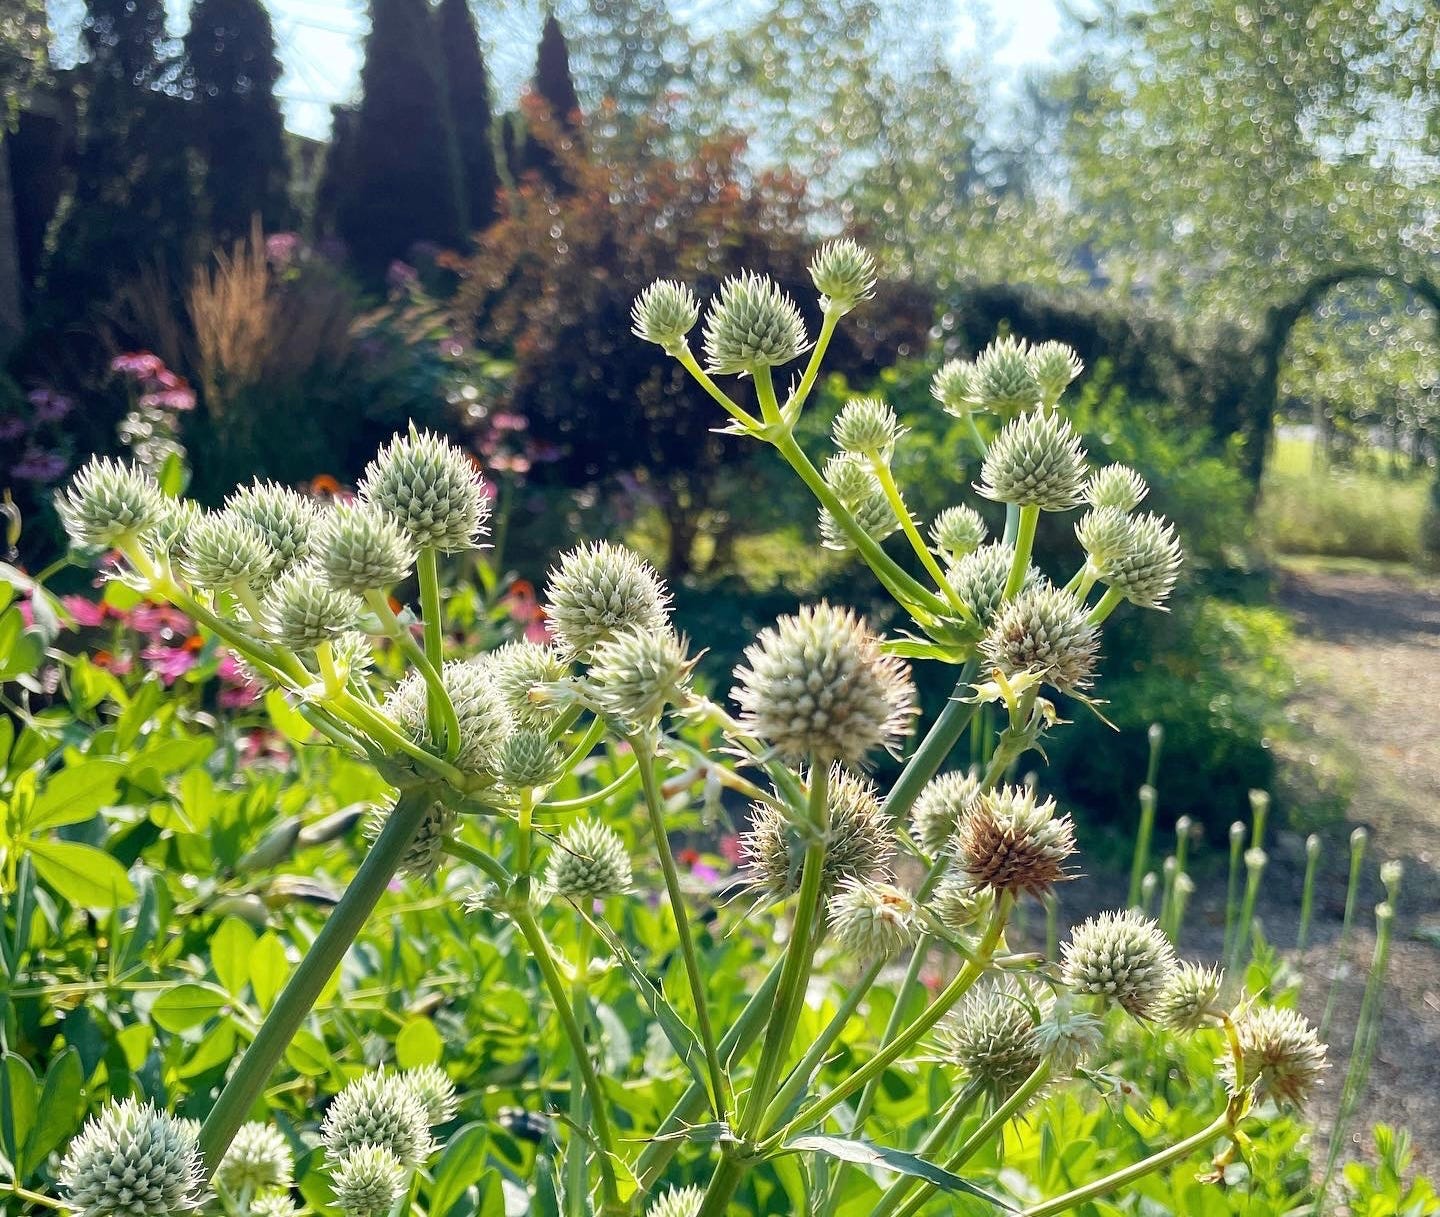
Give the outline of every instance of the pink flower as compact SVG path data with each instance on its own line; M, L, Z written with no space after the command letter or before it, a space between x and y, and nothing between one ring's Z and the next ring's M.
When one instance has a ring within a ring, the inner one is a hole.
M301 241L299 235L293 232L274 233L266 238L266 256L271 262L284 267L294 261L301 249Z
M163 409L179 412L187 412L194 409L196 402L195 394L190 388L181 386L165 389L161 391L142 395L138 402L142 407Z
M193 624L185 614L169 605L146 602L132 610L129 620L130 625L139 632L151 638L169 638L187 636L193 632Z
M229 710L238 710L247 708L255 704L259 698L258 688L250 683L222 688L217 697L217 703L221 708Z
M491 421L496 430L521 431L528 429L528 419L524 416L516 413L500 412L492 416Z
M540 645L546 645L553 641L552 637L543 619L540 619L528 625L524 631L524 637L526 641Z
M164 362L155 354L147 351L117 355L110 364L112 372L139 378L151 378L166 370Z
M93 628L102 624L106 615L105 606L80 595L68 595L61 598L61 603L73 619L76 627Z
M197 660L193 653L182 648L166 647L158 645L152 645L142 650L141 657L146 663L149 670L159 675L163 684L168 687L196 666Z
M732 833L723 835L720 839L718 845L720 854L733 865L739 865L742 860L742 852L738 835Z

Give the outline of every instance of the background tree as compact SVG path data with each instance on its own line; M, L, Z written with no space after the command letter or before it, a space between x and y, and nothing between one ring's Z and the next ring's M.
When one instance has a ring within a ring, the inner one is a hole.
M459 166L462 231L473 232L487 227L495 218L500 185L494 149L493 118L489 79L475 23L467 0L440 0L436 13L445 70L449 110Z
M532 173L558 194L570 188L562 170L562 154L578 137L579 99L571 73L568 43L552 10L547 16L540 37L535 75L526 102L526 118L531 127L523 144L518 176Z
M0 355L8 348L20 331L22 320L22 279L19 244L10 166L11 139L19 110L35 83L43 77L47 66L49 30L44 0L18 0L0 13Z
M289 169L285 150L283 121L274 90L281 73L269 16L260 0L194 0L190 28L185 37L185 89L193 97L195 145L204 165L204 191L208 205L212 239L225 244L248 233L255 215L268 231L293 223L288 195Z

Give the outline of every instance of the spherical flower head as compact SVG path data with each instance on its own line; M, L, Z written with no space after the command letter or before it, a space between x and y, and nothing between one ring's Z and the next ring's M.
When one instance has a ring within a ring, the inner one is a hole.
M1128 549L1108 560L1101 575L1102 581L1139 607L1162 608L1172 589L1183 561L1183 552L1171 526L1156 514L1147 514L1133 518Z
M564 758L562 751L544 730L520 728L508 735L501 745L495 763L495 771L501 782L513 789L530 788L546 785L554 781L562 769Z
M402 856L397 869L402 873L421 880L433 878L444 856L444 848L453 838L459 814L443 802L435 801L430 804ZM393 809L393 802L372 809L362 826L366 839L372 842L380 836Z
M287 1191L273 1191L254 1196L249 1207L249 1217L298 1217L300 1210Z
M162 1217L198 1208L202 1198L204 1179L194 1125L130 1098L109 1104L96 1116L91 1117L70 1145L56 1175L59 1189L67 1208L83 1217Z
M818 250L807 268L825 307L832 307L841 312L849 312L860 302L873 297L876 280L876 268L873 256L853 240L842 238L827 243Z
M385 1146L374 1144L360 1144L337 1155L331 1168L331 1183L337 1205L347 1217L381 1217L389 1212L404 1192L406 1168Z
M971 612L982 629L990 626L1003 602L1003 595L1014 558L1014 548L999 542L982 546L952 564L947 571L947 578L960 600ZM1022 592L1040 585L1042 576L1031 566L1023 577Z
M958 1066L997 1103L1014 1093L1043 1061L1045 1054L1038 1036L1035 1015L1027 999L1009 985L995 984L971 990L956 1012L941 1027L936 1038L944 1059Z
M217 1171L217 1180L234 1194L248 1188L253 1194L268 1188L289 1188L295 1161L289 1143L278 1129L260 1122L248 1122L238 1130Z
M1008 676L1030 671L1061 692L1071 693L1089 686L1098 658L1099 630L1088 621L1085 608L1075 596L1066 590L1043 584L1024 591L1000 608L980 646L988 664Z
M945 508L933 520L930 531L933 542L953 562L975 552L986 540L988 530L982 517L972 508L962 505Z
M457 1110L456 1088L442 1068L435 1065L427 1065L406 1071L401 1076L402 1083L408 1086L424 1110L430 1126L443 1124L453 1118Z
M1063 978L1074 993L1096 995L1116 1003L1137 1019L1152 1018L1176 965L1170 942L1154 921L1134 909L1121 912L1108 912L1089 919L1076 928L1063 950Z
M267 588L279 562L261 530L249 520L228 510L200 515L186 527L180 546L179 564L182 574L192 585L211 590L227 590L242 585L254 590Z
M239 488L228 497L225 504L226 511L247 520L258 528L277 557L277 572L304 562L309 558L315 528L321 514L317 502L289 488L271 482L257 481L250 485Z
M631 861L623 841L615 830L598 820L577 820L563 830L549 854L543 886L557 897L579 900L604 898L629 892L633 884Z
M1327 1068L1326 1049L1308 1022L1296 1010L1255 1005L1235 1020L1247 1086L1251 1086L1258 1100L1272 1099L1300 1108L1319 1081L1322 1073ZM1228 1053L1219 1062L1231 1093L1237 1088L1233 1062Z
M415 561L413 543L391 515L373 504L358 502L337 506L323 516L315 538L314 561L332 587L357 594L388 589L407 577Z
M328 1160L337 1162L362 1147L379 1147L386 1151L403 1167L415 1167L431 1154L433 1146L430 1136L428 1112L401 1075L383 1070L365 1074L346 1086L329 1105L321 1126L321 1138Z
M560 651L554 646L519 640L506 643L488 656L489 671L497 692L518 728L542 731L548 729L557 715L558 705L537 693L539 687L564 680L569 674L569 667Z
M491 507L485 485L470 455L442 437L426 431L396 437L368 464L359 486L359 498L384 510L410 538L415 547L455 552L476 548L485 529Z
M1115 506L1093 508L1084 514L1075 526L1075 533L1093 569L1102 571L1106 564L1127 552L1130 547L1133 528L1131 518L1126 512Z
M845 452L832 455L827 459L823 473L824 479L866 534L878 542L895 532L900 524L869 461L856 454ZM855 550L855 543L828 509L821 507L819 514L819 527L823 546L837 552L846 553Z
M911 811L911 827L916 840L929 856L937 857L944 853L954 838L965 816L972 810L979 796L979 784L975 777L961 772L948 772L935 777L923 787Z
M515 725L490 675L490 665L482 659L446 662L441 672L441 679L454 707L459 724L460 747L452 762L465 773L491 772L500 748ZM420 672L411 672L391 693L386 703L386 711L416 743L432 750L439 745L431 734L427 711L427 687Z
M1038 507L1047 511L1065 511L1080 502L1086 474L1086 460L1080 437L1068 421L1057 413L1031 410L1006 424L989 448L982 466L982 480L977 489L984 497L1009 504Z
M741 708L744 727L772 746L779 755L793 761L811 759L823 765L838 760L859 765L877 746L893 752L908 733L915 710L914 690L907 665L883 652L863 621L849 611L823 604L802 607L796 615L781 617L774 627L766 628L744 654L749 665L736 668L738 687L733 696Z
M958 934L968 930L990 914L993 904L993 893L987 888L977 886L964 875L951 872L946 874L937 885L929 906L930 911L945 929Z
M957 867L973 884L997 892L1042 894L1067 877L1065 863L1076 851L1073 820L1066 814L1057 815L1054 799L1038 801L1033 791L1021 786L1005 786L980 794L961 822L953 843Z
M1058 1073L1069 1073L1083 1061L1094 1055L1104 1042L1105 1030L1103 1020L1078 1008L1073 995L1063 995L1050 1002L1037 1029L1040 1045Z
M953 359L944 363L931 380L931 396L941 404L945 412L963 419L977 406L974 397L975 365L968 361Z
M363 603L352 593L330 586L317 567L306 565L291 568L278 578L265 597L263 625L268 635L281 645L297 650L309 650L356 629L363 612Z
M632 309L633 333L643 340L660 346L668 352L678 351L685 342L686 337L696 324L699 316L699 304L694 294L688 286L674 280L658 280L645 289L637 298Z
M1041 400L1041 390L1033 369L1029 344L1024 340L1006 336L995 339L977 356L969 388L972 398L982 408L1002 414L1032 407Z
M180 550L189 529L205 514L202 508L192 500L170 498L166 496L162 519L146 533L146 543L154 553L175 554Z
M563 650L582 659L589 659L596 646L625 630L656 632L668 626L669 593L653 568L630 549L603 541L586 544L564 554L549 575L545 613L551 630Z
M75 475L67 488L56 495L55 506L62 523L74 545L110 548L141 536L160 525L166 517L166 497L153 477L142 469L104 457L90 459Z
M680 1189L671 1189L658 1198L646 1211L645 1217L697 1217L704 1199L704 1191L699 1187L693 1186Z
M920 931L919 909L908 893L888 883L852 879L844 881L828 902L827 914L836 945L844 952L867 963L885 961L914 946Z
M883 811L873 783L837 766L830 773L827 789L828 819L825 836L826 850L821 881L822 895L832 895L847 881L871 879L882 872L893 852L894 840L890 821ZM772 803L752 804L750 829L740 837L741 855L750 888L768 900L780 900L799 891L807 838L806 833Z
M675 704L683 697L696 661L688 655L686 641L669 627L656 630L626 629L597 644L592 652L590 677L604 711L630 724L649 728L658 723L667 705Z
M1223 974L1218 968L1202 966L1183 961L1177 965L1157 1002L1154 1016L1161 1025L1179 1033L1191 1033L1205 1026L1213 1024L1223 982Z
M842 408L832 427L832 435L836 446L845 452L865 457L887 457L904 431L890 406L878 397L854 398Z
M722 283L718 300L713 301L705 323L704 342L708 371L717 374L738 374L752 372L760 368L783 365L796 359L809 345L802 317L794 301L767 277L747 271Z
M1072 347L1057 341L1046 341L1032 348L1030 354L1031 371L1040 391L1040 400L1051 408L1057 403L1065 390L1082 372L1084 365Z
M1096 509L1113 508L1125 513L1132 511L1148 494L1149 488L1144 479L1133 469L1120 464L1110 464L1094 472L1084 485L1084 500Z

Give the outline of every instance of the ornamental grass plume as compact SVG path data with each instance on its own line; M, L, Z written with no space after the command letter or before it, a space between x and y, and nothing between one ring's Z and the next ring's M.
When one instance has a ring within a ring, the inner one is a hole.
M56 1177L65 1206L82 1217L167 1217L199 1208L203 1200L203 1174L193 1125L132 1098L112 1102L89 1119L62 1159Z

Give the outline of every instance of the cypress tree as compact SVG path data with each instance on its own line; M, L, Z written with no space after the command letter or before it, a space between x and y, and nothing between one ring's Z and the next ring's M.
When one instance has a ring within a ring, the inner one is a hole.
M477 31L467 0L440 0L437 16L448 90L448 104L459 167L463 227L468 233L488 227L497 214L496 197L500 186L493 143L491 99L488 76Z
M545 20L538 50L536 71L532 84L532 97L543 105L548 120L562 137L574 137L578 130L579 100L570 68L568 43L552 10ZM537 175L560 194L568 190L554 151L533 134L527 137L522 162L523 169Z
M247 234L257 214L266 230L288 226L292 221L288 197L289 177L281 112L274 90L281 73L270 18L260 0L195 0L191 10L191 26L185 37L185 86L194 99L194 142L204 164L204 188L209 204L211 235L218 242L228 242Z
M338 229L362 278L378 285L391 261L403 257L418 241L456 248L461 240L455 174L436 34L427 0L371 0L371 23L361 75L362 97L354 126L353 171L338 193Z

